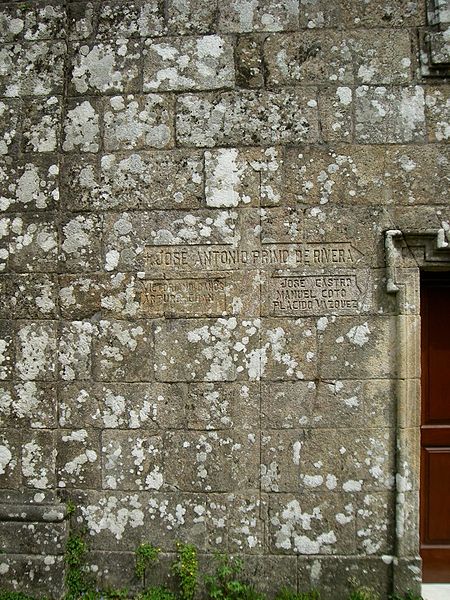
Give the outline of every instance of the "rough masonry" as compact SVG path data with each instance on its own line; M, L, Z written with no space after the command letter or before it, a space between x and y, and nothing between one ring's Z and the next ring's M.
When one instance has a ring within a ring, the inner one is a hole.
M448 100L445 2L414 0L213 0L0 1L0 380L0 571L2 586L59 599L64 591L63 551L67 534L66 501L76 504L76 523L88 530L89 568L101 586L136 587L132 555L139 542L150 541L164 550L157 581L171 581L168 569L177 539L196 544L206 566L215 550L244 556L248 574L270 593L285 585L301 591L317 587L330 599L344 593L351 576L383 593L416 589L420 578L417 535L417 479L410 475L419 458L412 453L400 476L396 459L397 305L386 289L384 234L385 230L448 230ZM395 507L400 492L411 512L401 523ZM406 535L408 551L400 557L398 538Z

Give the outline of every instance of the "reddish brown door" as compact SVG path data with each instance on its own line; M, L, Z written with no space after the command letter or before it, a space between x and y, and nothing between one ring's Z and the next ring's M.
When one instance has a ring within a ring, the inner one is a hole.
M450 582L450 273L423 273L421 278L422 356L422 378L421 475L421 554L423 562L423 582Z

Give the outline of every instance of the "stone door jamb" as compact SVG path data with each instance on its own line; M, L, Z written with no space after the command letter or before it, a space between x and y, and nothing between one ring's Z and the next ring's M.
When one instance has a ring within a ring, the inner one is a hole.
M421 398L420 378L421 372L420 307L420 270L450 270L450 249L445 229L413 231L388 230L385 234L387 292L396 296L396 355L393 359L397 365L396 408L396 465L395 540L393 578L393 592L401 593L415 587L418 591L421 581L421 563L419 553L420 542L419 533L420 455ZM418 586L411 586L413 580Z

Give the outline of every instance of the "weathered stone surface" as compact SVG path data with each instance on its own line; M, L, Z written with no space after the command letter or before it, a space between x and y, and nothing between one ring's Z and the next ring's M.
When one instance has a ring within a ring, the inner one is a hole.
M0 380L10 380L14 366L14 332L13 328L14 326L13 321L9 320L0 320L1 343L0 372Z
M236 84L241 87L246 88L261 88L264 84L264 75L265 65L263 55L263 38L251 35L247 36L244 35L239 37L236 47L235 53L236 59Z
M45 96L53 94L61 94L63 90L64 55L67 49L63 42L42 42L24 44L4 45L0 52L0 93L5 97L40 96Z
M163 439L158 436L150 436L144 432L119 431L108 431L102 434L102 483L104 489L139 490L158 490L164 485L165 473L163 466L165 455L163 448Z
M0 464L0 480L2 487L11 489L18 488L22 483L20 468L21 466L21 437L18 432L10 429L0 429L0 445L2 458Z
M164 479L168 488L190 491L230 492L234 490L258 489L259 467L259 441L254 435L240 432L235 430L232 434L228 431L224 432L217 431L203 432L174 432L167 435L165 441L170 450L165 457ZM159 481L155 481L153 485L157 485ZM158 478L155 473L153 480Z
M145 44L144 75L143 86L144 91L172 91L217 89L234 86L234 71L232 38L215 35L209 35L195 38L164 38L164 40L147 40Z
M298 557L298 572L299 590L306 593L312 588L319 586L324 600L333 600L347 595L352 586L359 586L363 584L386 597L389 591L387 582L389 581L392 562L392 556L376 557L363 558L354 556L326 557L322 556L309 560L305 557Z
M58 205L59 197L59 161L57 156L51 155L14 160L10 156L0 159L0 180L1 184L0 199L0 207L1 211L18 210L22 211L53 210Z
M55 597L59 596L64 585L65 569L64 557L60 555L55 556L51 555L39 556L27 554L9 554L3 556L0 563L0 567L3 571L4 579L2 582L6 589L28 594L50 594Z
M281 199L281 174L282 158L279 151L275 148L268 148L264 151L253 149L221 148L205 152L205 196L207 206L218 208L265 204L266 205L277 204Z
M347 86L340 86L336 88L324 88L319 91L319 111L320 125L322 137L325 142L344 142L349 143L353 140L354 124L354 94L353 89Z
M159 270L158 266L164 269L170 266L182 266L187 260L180 246L189 245L233 244L238 239L237 224L238 214L232 210L204 210L191 212L173 211L158 211L135 213L125 213L108 216L104 227L105 271L136 269L143 272L147 267L154 272ZM173 253L170 257L167 253L173 246ZM146 252L149 247L151 252Z
M61 250L60 259L64 267L68 271L88 271L95 270L101 267L102 260L101 253L101 248L102 216L94 213L89 214L75 215L68 216L63 222L61 228Z
M37 523L18 523L12 522L1 523L2 539L2 546L5 553L10 554L57 555L63 553L63 548L60 542L60 533L61 525L57 524Z
M145 37L149 36L162 35L165 30L163 8L157 0L144 1L140 0L125 3L115 0L101 2L101 8L99 12L98 33L105 38L112 36L123 37Z
M77 430L59 430L57 442L57 484L59 488L95 488L99 489L101 486L101 447L100 436L97 431L83 429Z
M337 317L329 322L319 339L320 357L319 371L322 377L329 378L348 378L368 376L379 378L388 378L396 375L396 364L392 359L395 355L394 320L388 317L372 317L366 320L362 315L358 317Z
M16 340L15 372L18 379L22 381L41 381L54 380L56 376L57 321L19 321L17 325Z
M44 101L36 100L26 106L22 128L22 150L25 152L54 152L58 150L60 134L60 123L62 118L61 99L55 96L51 96Z
M150 94L143 96L135 97L131 95L126 97L114 96L104 102L104 121L105 127L104 136L105 150L110 151L121 149L165 148L173 146L173 101L170 97L157 94Z
M202 34L215 32L216 27L215 21L217 16L218 8L217 0L212 0L206 3L201 0L168 0L167 5L167 25L170 33L180 35L194 33Z
M231 92L214 95L209 94L180 96L177 103L177 140L180 145L203 147L233 144L251 145L258 144L265 146L279 143L314 142L318 137L317 106L314 90L308 91L290 89L276 92L257 92L243 91L239 94Z
M262 489L267 492L290 492L308 495L313 490L317 492L331 490L349 493L363 491L391 490L394 482L393 461L389 459L392 449L392 441L389 430L360 430L357 437L349 430L341 430L339 436L332 438L325 428L307 432L300 430L267 431L262 434L262 454L261 477Z
M347 597L351 585L371 585L384 600L388 593L419 589L420 399L419 269L446 270L450 237L448 194L448 85L427 60L441 60L439 13L416 1L218 0L87 0L15 2L0 2L0 272L0 488L0 519L7 519L0 565L1 587L58 600L64 593L63 553L69 526L64 502L77 506L69 524L85 531L89 551L86 568L96 585L143 589L134 572L134 552L142 541L162 548L161 560L144 583L178 588L171 566L179 540L197 545L202 572L213 573L215 550L244 558L243 578L273 596L285 585L300 593L316 587L325 600ZM59 523L43 523L52 504Z
M235 0L225 0L219 4L219 17L218 26L221 31L232 32L267 31L294 30L298 28L298 21L299 11L298 2L291 0L284 2L280 2L277 0L270 0L266 1L258 0L251 4L245 4L243 5Z
M57 232L54 219L49 215L30 214L26 213L15 217L11 221L11 232L9 248L9 267L18 272L53 272L57 270L58 251L57 242ZM28 194L33 191L33 188L25 193L28 199ZM33 175L32 169L25 177L29 174ZM41 197L38 201L42 201Z
M0 155L12 154L17 152L18 146L18 116L20 109L19 101L7 99L8 100L0 100Z
M44 430L35 430L30 432L25 431L22 435L22 447L21 468L23 480L23 485L39 490L54 489L56 484L56 457L57 453L53 433L52 431Z
M272 553L280 554L318 555L327 554L354 554L356 549L356 537L354 529L354 508L350 498L346 494L309 492L300 496L287 494L271 494L268 501L269 535L269 546Z
M342 204L374 205L387 204L415 204L442 203L447 193L447 179L445 175L449 161L446 148L435 146L429 147L424 154L422 146L408 145L389 147L365 145L335 146L329 149L289 149L285 161L285 197L291 197L299 202L316 205L331 202Z
M153 379L154 366L152 359L152 346L151 323L144 321L138 321L130 323L123 321L114 321L100 320L97 326L96 335L93 342L93 376L95 380L106 381L148 381Z
M56 397L56 391L53 384L33 381L25 381L25 382L13 384L2 384L0 387L0 427L19 428L28 427L34 429L51 429L56 427L56 412L57 408Z
M82 95L87 93L94 94L132 93L138 90L140 46L139 42L123 38L118 38L114 41L108 41L88 44L79 42L74 45L71 70L70 91L77 95Z
M69 1L67 8L67 12L69 40L81 40L89 38L93 34L94 28L94 3L90 1L86 2L76 1Z
M373 87L364 85L356 88L355 99L355 133L357 142L370 143L399 143L420 141L424 139L425 131L425 110L424 89L419 86L399 88Z
M66 114L64 126L64 139L62 145L63 151L90 152L98 152L100 145L99 112L98 103L93 99L79 101L71 101Z
M429 141L445 142L450 136L450 96L447 88L440 86L430 87L425 90L425 113L427 125L428 137Z
M114 209L123 210L134 208L150 209L179 208L200 208L203 203L203 164L201 152L184 150L167 152L145 152L121 154L108 154L101 156L100 167L95 159L74 157L64 162L64 191L68 207L72 210Z
M338 3L334 3L323 0L300 0L300 26L311 29L323 27L341 27L345 28L364 27L404 27L424 25L426 20L424 3L416 1L398 0L387 3L380 1L367 3L363 0L347 0Z

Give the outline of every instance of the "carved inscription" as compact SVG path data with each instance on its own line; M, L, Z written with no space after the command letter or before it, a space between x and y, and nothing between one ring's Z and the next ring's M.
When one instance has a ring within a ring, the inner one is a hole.
M311 244L307 245L291 244L275 244L247 249L230 247L226 245L198 246L146 246L144 253L144 263L146 271L151 271L156 269L193 270L229 270L270 266L277 268L316 265L328 265L351 266L358 262L360 253L348 243L336 243L334 244Z
M356 275L352 274L344 275L275 276L271 278L269 284L269 291L270 313L277 316L287 315L287 316L334 313L353 314L359 312L362 293L357 283Z
M147 314L157 315L168 314L186 315L203 314L221 314L225 309L225 283L223 279L214 278L194 278L190 279L168 279L144 280L140 282L140 301L141 311Z

